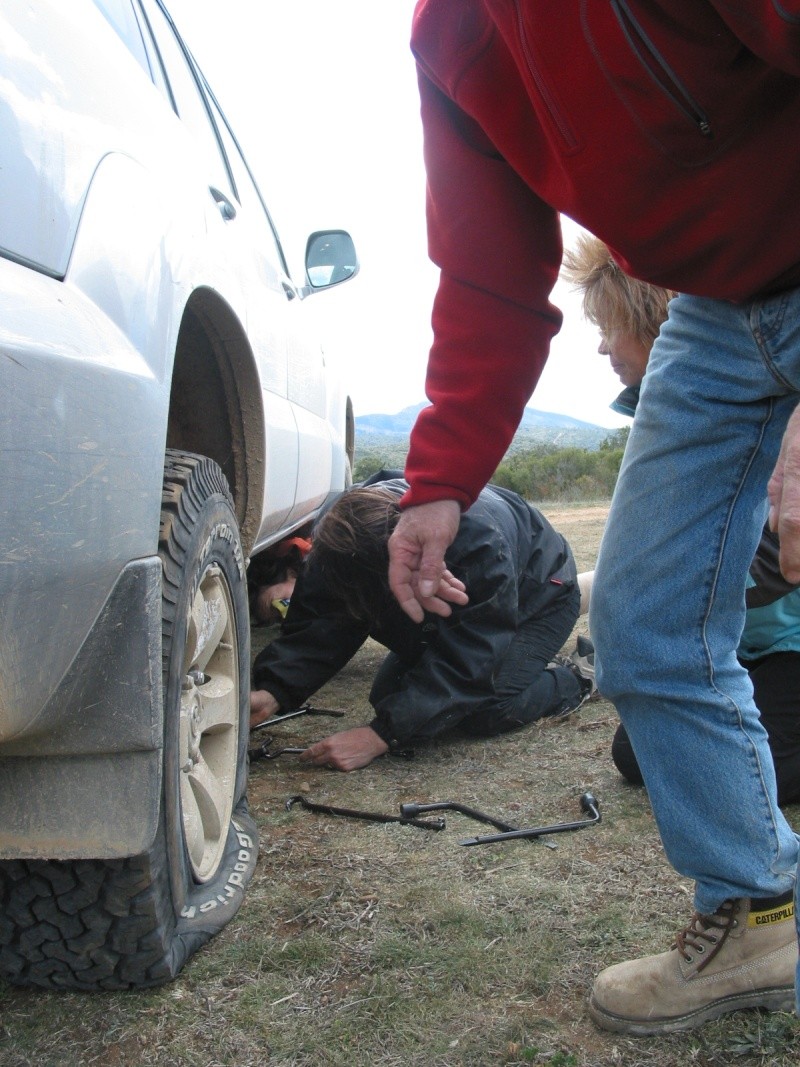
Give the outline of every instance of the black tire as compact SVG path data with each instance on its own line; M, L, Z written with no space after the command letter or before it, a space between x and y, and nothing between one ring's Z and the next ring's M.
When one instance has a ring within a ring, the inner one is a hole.
M115 861L7 861L0 864L0 975L13 984L88 990L116 990L157 985L175 978L191 955L221 929L238 910L257 858L257 835L246 802L249 707L249 621L245 569L238 528L226 479L217 464L200 456L168 452L165 469L159 549L163 565L163 686L165 715L164 768L159 827L153 846L145 855Z

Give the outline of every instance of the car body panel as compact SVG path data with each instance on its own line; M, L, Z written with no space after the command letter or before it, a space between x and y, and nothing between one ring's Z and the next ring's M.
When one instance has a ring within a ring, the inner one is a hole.
M347 483L353 419L345 391L327 366L306 305L309 288L290 279L282 248L249 169L213 95L172 29L161 0L113 0L141 32L141 55L134 56L92 0L5 0L0 11L0 188L6 208L0 217L0 814L0 857L120 856L141 850L154 826L163 715L160 690L160 603L154 595L165 448L208 454L222 466L231 486L246 553L254 552L310 523L324 502ZM78 784L90 766L100 782L129 773L108 805L119 814L131 796L140 797L125 825L98 834L94 791L49 790L49 775ZM37 784L43 796L56 796L66 830L60 839L54 821L23 814L18 791ZM180 107L197 93L200 135ZM129 625L145 638L121 640L120 629Z
M24 0L5 0L0 13L3 53L0 68L0 127L3 133L3 158L14 163L3 171L3 196L15 209L4 216L0 233L0 252L59 277L65 275L80 217L82 205L99 159L107 152L138 144L137 156L156 156L151 130L163 127L163 102L155 86L144 86L141 70L116 36L112 43L105 20L93 5L81 3L79 34L70 5L48 2L29 3ZM88 107L90 94L103 82L116 88L93 98ZM69 41L69 48L54 49L54 42Z
M0 739L9 740L32 725L86 638L126 561L155 553L161 494L153 492L152 473L164 459L162 434L142 433L142 428L165 420L169 393L121 332L78 292L52 279L0 258L0 456L0 529L2 533L0 580ZM125 418L109 421L95 403L101 393L112 411L125 411Z

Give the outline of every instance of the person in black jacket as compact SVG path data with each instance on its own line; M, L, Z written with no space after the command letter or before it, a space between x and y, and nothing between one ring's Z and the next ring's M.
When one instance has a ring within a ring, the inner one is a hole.
M580 597L574 560L567 542L538 511L516 494L489 485L462 518L458 535L447 554L448 569L438 595L454 608L449 616L428 611L421 626L411 621L390 593L387 580L387 541L399 517L398 502L408 483L385 472L339 496L312 532L312 548L297 579L280 636L264 648L254 662L251 725L256 725L280 710L298 706L346 665L369 635L389 650L374 680L369 699L376 713L370 724L337 733L307 748L300 759L346 771L363 767L382 754L415 745L455 728L472 735L490 736L519 728L543 717L567 715L592 693L593 685L569 659L554 660L578 618Z

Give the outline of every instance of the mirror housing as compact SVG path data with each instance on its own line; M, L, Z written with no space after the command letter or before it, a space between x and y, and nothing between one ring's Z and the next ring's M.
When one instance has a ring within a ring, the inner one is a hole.
M305 292L309 293L328 288L355 277L359 270L359 263L353 240L348 232L342 230L315 231L310 235L306 243L305 264L306 277L308 284Z

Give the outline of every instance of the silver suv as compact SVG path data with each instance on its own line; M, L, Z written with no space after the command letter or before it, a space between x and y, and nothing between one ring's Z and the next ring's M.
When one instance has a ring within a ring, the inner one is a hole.
M358 268L352 241L343 230L311 234L303 284L293 282L277 234L232 129L160 0L4 0L0 9L0 541L0 975L12 983L87 989L116 989L157 984L175 976L189 956L235 914L255 864L258 838L246 804L249 644L246 566L252 554L307 526L330 497L349 483L353 446L353 412L306 323L307 297L353 276Z

